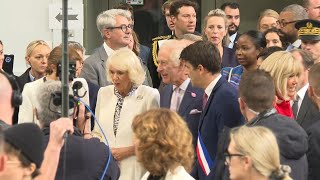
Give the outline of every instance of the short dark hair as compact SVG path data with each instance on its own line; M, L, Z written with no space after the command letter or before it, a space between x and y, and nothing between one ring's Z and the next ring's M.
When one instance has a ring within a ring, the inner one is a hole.
M179 13L179 9L184 6L192 6L195 10L197 13L198 9L198 5L195 1L187 0L174 0L170 5L170 15L174 16L176 17Z
M308 7L310 4L309 0L303 0L303 4L302 2L303 7L308 8Z
M264 60L270 55L275 52L279 51L283 51L283 48L276 46L270 46L272 47L265 48L259 53L258 58L262 58L260 59Z
M182 53L181 51L180 59L190 63L193 67L193 68L197 68L200 64L210 72L213 74L220 73L221 69L221 59L219 51L216 46L212 43L208 41L198 41L183 49Z
M239 87L239 96L242 98L249 108L257 112L262 112L266 110L271 109L273 106L273 102L275 95L275 87L271 75L267 72L263 70L259 69L251 71L245 72L242 76Z
M232 9L239 9L240 5L236 2L225 2L227 3L223 3L220 7L220 9L225 10L226 7L228 7Z
M113 9L119 9L126 10L130 11L132 20L134 20L134 13L133 8L130 4L122 2L119 3L119 4L113 7Z
M263 34L263 33L260 32L255 30L250 30L248 31L243 33L240 37L245 35L249 37L253 43L256 48L256 49L265 48L266 46L266 40Z
M0 44L3 45L2 41L0 39Z
M311 68L314 64L314 59L311 54L307 51L300 49L294 49L290 51L291 53L296 52L298 52L301 56L303 61L302 62L303 65L305 69L307 69Z
M172 1L167 0L169 1L164 2L161 8L162 14L165 15L165 10L168 9L169 9L170 12L170 6Z

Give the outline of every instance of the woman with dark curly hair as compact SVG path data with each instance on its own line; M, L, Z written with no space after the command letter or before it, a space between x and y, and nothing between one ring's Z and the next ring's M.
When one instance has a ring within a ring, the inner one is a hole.
M276 28L272 28L270 29L269 29L264 32L264 36L266 39L266 48L276 46L280 47L285 50L288 47L289 43L285 35Z
M132 128L135 135L136 151L137 159L148 171L142 178L142 180L181 180L179 179L190 180L194 179L187 173L191 171L194 160L194 152L192 142L192 136L185 121L175 112L165 109L152 109L135 117L132 124Z

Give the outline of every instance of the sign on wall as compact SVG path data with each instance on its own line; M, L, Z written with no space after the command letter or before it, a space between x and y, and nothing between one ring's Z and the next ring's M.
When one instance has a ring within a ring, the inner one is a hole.
M131 5L143 5L144 4L144 0L126 0L126 4L127 3Z
M83 11L83 4L70 4L69 2L68 7L68 28L76 30L77 29L82 29L84 28ZM62 4L60 3L49 4L49 29L62 29L62 21L63 17L62 10Z

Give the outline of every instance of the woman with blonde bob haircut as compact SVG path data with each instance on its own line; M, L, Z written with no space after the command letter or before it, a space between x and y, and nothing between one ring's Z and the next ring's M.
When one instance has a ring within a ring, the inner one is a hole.
M204 19L203 34L203 39L211 42L218 48L222 62L221 60L222 67L234 67L238 65L239 64L236 59L234 50L227 48L227 44L228 45L230 41L229 40L228 30L227 19L226 15L224 11L220 9L214 9L213 11L212 9Z
M112 153L116 160L119 161L120 170L121 170L120 180L140 180L145 171L145 169L136 161L135 150L135 146L133 142L133 133L131 127L132 121L135 116L150 109L159 107L160 96L158 90L144 85L142 84L145 78L144 72L139 59L134 52L127 48L121 48L121 49L114 51L111 56L107 59L106 66L106 70L107 80L112 82L114 84L100 88L97 98L96 111L96 116L99 121L99 123L109 142ZM98 126L95 126L93 132L99 136L102 134Z
M133 52L127 48L122 48L117 51L117 53L113 53L108 59L106 63L107 71L107 80L113 83L112 78L112 71L109 70L114 68L123 71L127 71L130 79L133 84L133 85L137 86L141 85L144 82L145 78L145 73L142 67L139 59L134 52Z
M251 127L243 126L241 127L233 128L230 133L231 140L227 152L223 155L225 155L225 164L229 166L230 179L244 180L248 179L263 180L292 180L289 176L291 169L289 166L280 164L279 148L276 139L275 135L268 129L264 127L260 126Z
M275 108L277 109L278 113L289 117L294 118L292 110L290 104L290 100L294 100L296 93L296 88L300 74L302 71L302 65L296 60L294 58L290 52L283 51L279 51L272 54L261 63L260 68L270 73L274 81L276 94L278 99Z
M133 131L135 135L136 147L136 152L138 160L148 171L143 177L142 180L152 179L154 180L158 179L169 180L177 180L184 179L189 180L194 179L187 173L192 170L192 166L194 161L194 152L192 142L192 135L185 121L175 112L165 109L154 109L141 114L135 117L132 126Z

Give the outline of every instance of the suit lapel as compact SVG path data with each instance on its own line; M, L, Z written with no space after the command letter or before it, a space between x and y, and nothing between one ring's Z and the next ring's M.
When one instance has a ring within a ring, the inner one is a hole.
M187 87L186 92L185 92L178 111L181 116L184 116L186 112L186 111L188 108L192 103L195 97L191 97L193 96L191 94L193 89L190 81L189 84Z
M213 98L215 94L215 93L220 87L224 82L225 80L222 78L220 78L216 85L214 87L206 104L206 106L201 115L200 118L199 127L198 125L199 129L198 127L199 131L201 128L201 126L203 122L203 120L206 115L211 104L213 100Z
M308 111L311 106L311 102L312 103L307 93L307 91L302 102L298 113L297 121L300 125L305 119L305 117Z
M108 56L105 50L103 44L98 50L101 61L101 66L102 64L103 69L107 69L105 67L105 63L107 60Z
M163 92L161 94L160 107L166 108L170 108L171 103L171 99L173 91L173 87L172 84L169 84L165 86Z

